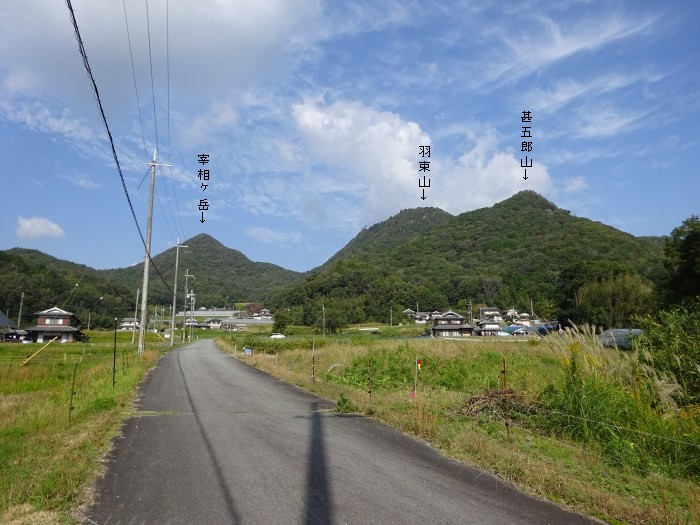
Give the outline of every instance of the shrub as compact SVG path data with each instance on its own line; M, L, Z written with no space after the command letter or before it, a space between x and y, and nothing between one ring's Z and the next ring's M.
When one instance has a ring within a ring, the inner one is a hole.
M644 331L636 342L638 348L649 355L654 367L660 372L672 375L682 388L682 392L678 399L684 405L700 403L700 301L696 300L685 305L676 306L668 310L663 310L654 315L637 318L637 322Z

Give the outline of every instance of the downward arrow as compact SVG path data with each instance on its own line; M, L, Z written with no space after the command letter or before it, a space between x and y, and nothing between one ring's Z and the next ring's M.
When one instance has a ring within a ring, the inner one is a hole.
M525 170L525 173L523 177L526 181L528 179L527 175L527 171L525 168L524 172Z
M205 222L203 210L201 214L201 218L200 222L203 223Z
M421 199L424 200L426 199L425 194L425 189L422 190L422 195Z

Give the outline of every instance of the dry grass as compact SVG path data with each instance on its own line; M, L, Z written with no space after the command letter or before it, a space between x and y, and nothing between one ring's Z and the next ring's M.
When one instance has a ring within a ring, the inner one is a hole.
M316 350L314 358L316 375L315 384L311 382L312 353L308 348L288 350L279 353L275 367L275 355L261 354L238 358L279 378L330 399L338 399L342 393L359 412L379 419L406 432L419 436L441 449L446 455L491 471L527 492L612 523L684 525L700 522L699 488L697 483L653 473L644 476L633 470L611 466L596 448L539 432L528 426L513 424L507 440L501 412L493 406L493 394L500 386L501 359L505 357L508 364L508 384L515 402L527 407L536 401L538 392L554 379L563 376L571 345L578 342L584 355L583 361L589 372L600 374L616 373L632 365L624 355L602 349L597 343L593 328L575 333L566 333L538 344L474 341L439 341L428 339L411 341L371 340L361 343L330 343ZM353 367L353 360L366 359L383 349L390 352L403 352L408 356L419 355L426 364L420 374L434 373L429 368L453 361L464 361L469 374L475 375L471 391L458 391L419 384L417 397L412 400L413 378L409 377L399 387L374 389L370 400L367 383L355 384L335 380ZM481 402L495 410L468 415L460 414L460 410ZM218 344L230 353L233 348L219 339Z

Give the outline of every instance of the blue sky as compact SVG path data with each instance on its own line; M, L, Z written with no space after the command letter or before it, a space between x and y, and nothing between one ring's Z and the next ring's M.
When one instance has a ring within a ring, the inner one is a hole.
M174 165L157 171L152 252L158 253L202 231L255 259L303 272L323 263L363 228L409 208L434 205L455 214L491 205L525 189L535 190L565 209L636 235L665 235L699 209L697 154L700 150L700 2L572 1L380 1L264 0L172 2L132 0L106 2L72 1L137 217L145 233L148 191L147 164L158 145L160 161ZM124 267L143 260L143 248L131 216L63 2L26 0L3 2L0 8L0 165L3 174L0 249L24 246L97 268ZM521 164L521 111L532 111L532 166L525 181ZM430 186L423 202L418 184L421 145L431 145ZM197 154L209 154L210 186L203 190L197 176ZM210 203L202 225L198 203L204 197Z

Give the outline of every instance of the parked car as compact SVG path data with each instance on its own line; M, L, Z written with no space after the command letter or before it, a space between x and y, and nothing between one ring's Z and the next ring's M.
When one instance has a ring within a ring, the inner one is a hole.
M280 339L285 338L285 335L280 333L273 333L270 337L270 338L275 339Z
M630 349L632 346L632 339L639 336L644 332L640 329L609 329L598 335L598 339L604 347L617 347L625 349Z
M505 331L499 331L495 334L498 336L506 336L510 337L511 335L511 334Z

